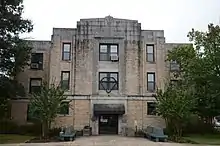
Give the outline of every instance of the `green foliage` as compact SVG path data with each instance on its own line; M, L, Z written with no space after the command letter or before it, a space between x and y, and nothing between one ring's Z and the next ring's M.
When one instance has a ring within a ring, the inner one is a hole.
M31 32L33 28L33 26L30 20L22 18L23 8L22 4L23 0L1 0L0 3L0 72L5 74L10 77L10 79L2 76L0 78L0 91L1 89L0 96L0 117L4 117L7 113L8 101L11 97L21 96L18 92L24 92L23 87L16 82L16 77L18 73L22 71L27 64L30 58L31 47L26 40L20 39L19 34Z
M10 0L1 0L0 7L0 23L1 21L0 30L0 44L1 48L0 55L0 70L8 75L15 77L24 67L29 59L30 55L31 48L26 41L19 38L19 34L28 32L32 32L33 26L30 20L21 18L23 11L23 6L22 4L23 0L18 0L14 1Z
M45 82L44 82L39 93L33 93L30 102L30 112L33 117L34 118L39 120L42 124L43 131L42 135L43 137L47 136L48 132L48 130L50 127L52 121L54 120L58 113L61 106L62 101L66 99L66 96L64 96L64 90L59 86L57 86L54 84L49 85Z
M23 86L16 81L11 79L10 78L5 76L1 74L0 75L0 119L9 117L9 110L10 106L9 99L12 98L16 97L17 96L25 96L25 94ZM15 92L12 92L13 91Z
M196 31L193 29L189 33L188 38L195 44L191 45L181 46L173 48L172 50L168 52L167 61L176 60L180 66L180 70L174 73L175 77L180 77L178 82L178 86L172 86L168 85L163 93L160 89L158 92L158 109L170 127L171 131L175 131L176 127L180 126L178 127L191 128L185 126L190 124L189 120L184 127L184 125L178 125L184 123L188 119L192 120L188 116L192 114L197 114L199 118L198 125L204 125L200 127L207 127L207 129L212 129L208 127L212 124L212 118L215 116L220 115L220 54L220 27L217 25L209 24L207 32Z
M0 134L18 134L27 135L27 134L31 135L35 135L39 136L41 133L41 124L39 123L35 123L24 125L16 125L18 124L10 120L1 120L0 123Z
M168 132L172 135L176 136L177 138L182 136L182 130L184 125L189 118L192 112L195 103L195 99L190 96L190 93L193 92L192 90L181 81L177 81L177 83L175 84L168 84L165 90L164 91L160 90L157 90L157 94L156 98L158 102L157 106L157 110L158 114L162 116L165 119L168 130Z
M198 92L197 97L199 97L198 104L196 109L199 115L210 120L213 116L216 116L220 114L220 98L219 100L220 92L220 28L218 25L214 26L215 25L211 24L209 25L208 26L208 31L206 32L195 31L194 29L189 33L189 37L191 41L193 41L196 49L198 53L198 57L199 62L196 63L198 64L193 66L195 67L191 75Z
M17 130L19 126L14 122L9 120L0 120L0 134L13 134L17 133L18 130Z

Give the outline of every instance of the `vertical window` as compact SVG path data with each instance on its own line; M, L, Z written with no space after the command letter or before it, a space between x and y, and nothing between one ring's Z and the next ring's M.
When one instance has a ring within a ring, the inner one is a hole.
M118 55L118 45L116 44L100 44L99 49L99 60L102 61L111 61L111 56L112 56Z
M151 92L155 91L155 73L150 72L148 73L147 74L147 90Z
M30 78L30 87L29 92L32 93L39 93L41 89L42 79L40 78Z
M99 90L118 90L118 73L116 72L100 72L99 75Z
M60 108L58 114L67 115L69 114L69 102L65 101L61 103Z
M99 56L100 61L107 61L109 59L108 50L108 49L107 45L100 45L100 49Z
M68 90L69 89L70 79L70 71L62 71L61 74L61 86L64 90Z
M154 102L148 102L147 105L147 115L156 115L156 103Z
M39 120L39 111L37 110L38 111L34 110L36 111L31 111L31 107L29 103L27 106L27 120L26 118L27 122L35 122Z
M31 56L31 64L30 68L32 69L41 70L43 69L43 53L32 53Z
M62 54L62 60L66 61L71 60L71 43L63 43Z
M147 57L146 55L147 59L147 62L155 62L154 49L154 45L146 45L146 51Z

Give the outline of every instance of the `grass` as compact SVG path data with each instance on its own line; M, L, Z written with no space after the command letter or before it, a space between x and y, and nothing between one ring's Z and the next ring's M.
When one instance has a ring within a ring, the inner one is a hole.
M33 136L23 135L8 134L0 134L0 144L16 143L23 143L28 140L34 138Z
M211 134L213 135L209 134L204 134L206 135L189 135L185 137L184 138L184 139L194 142L198 144L203 144L216 145L220 145L220 134Z

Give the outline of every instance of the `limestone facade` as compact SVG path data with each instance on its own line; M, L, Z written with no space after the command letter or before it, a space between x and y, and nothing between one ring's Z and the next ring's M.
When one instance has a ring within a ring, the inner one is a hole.
M69 115L58 115L53 125L56 127L72 125L77 129L81 129L86 125L91 125L93 134L99 134L98 125L98 117L94 117L93 108L94 104L115 104L122 103L125 107L125 115L119 115L118 122L118 134L122 133L122 127L126 126L134 129L136 123L139 130L149 125L164 127L164 122L161 117L154 115L148 115L148 102L156 102L154 97L155 91L148 91L148 73L154 73L154 77L155 87L163 89L164 83L169 75L169 63L166 62L166 55L168 50L175 46L184 44L170 44L165 43L164 30L141 30L141 24L136 20L119 19L108 16L104 18L81 19L77 23L77 28L53 28L53 33L50 41L32 41L34 48L33 52L43 52L43 70L32 70L28 66L18 77L28 93L30 85L30 78L41 78L49 82L59 84L61 80L61 72L66 71L70 72L69 81L69 90L65 93L68 97L69 105ZM99 89L99 72L118 72L118 90L113 90L108 94L104 91ZM118 46L118 61L100 61L100 44L113 44ZM26 121L24 116L26 112L27 108L21 107L28 103L28 97L24 103L24 99L13 101L12 107L12 118L24 124ZM70 58L67 60L63 60L63 44L70 44ZM153 46L153 61L147 61L147 45ZM15 108L20 108L19 113Z

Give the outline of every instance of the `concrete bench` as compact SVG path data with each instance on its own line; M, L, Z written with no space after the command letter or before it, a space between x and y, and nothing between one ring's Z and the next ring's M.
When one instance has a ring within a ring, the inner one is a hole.
M146 137L151 140L153 140L157 142L162 141L167 141L168 137L167 135L164 135L164 132L162 128L155 127L151 126L148 126L147 128L143 130L143 132L145 136Z
M70 141L76 140L75 139L76 135L76 131L72 128L74 127L66 127L65 129L60 132L59 138L62 142L63 141L67 139Z

